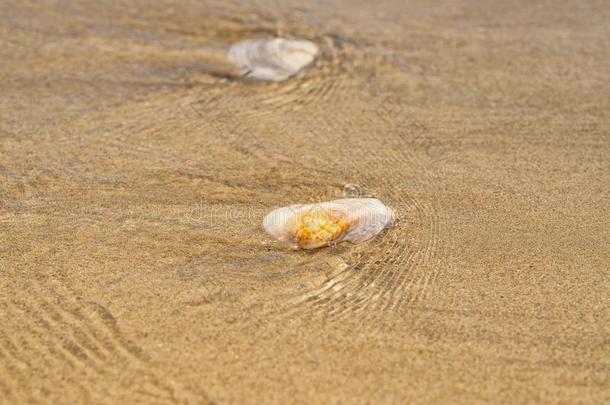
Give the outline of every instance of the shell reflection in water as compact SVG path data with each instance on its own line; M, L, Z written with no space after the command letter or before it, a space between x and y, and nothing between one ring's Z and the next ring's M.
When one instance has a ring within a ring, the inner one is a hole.
M383 230L394 223L395 217L393 211L376 198L346 198L322 203L302 205L293 205L276 209L264 217L263 224L265 231L279 240L293 244L296 248L311 249L332 245L344 241L359 243L367 240L378 234Z
M313 42L305 40L291 40L279 38L273 39L264 39L248 40L234 44L228 51L228 58L234 64L246 75L260 80L277 81L282 81L294 75L312 62L318 54L318 47Z

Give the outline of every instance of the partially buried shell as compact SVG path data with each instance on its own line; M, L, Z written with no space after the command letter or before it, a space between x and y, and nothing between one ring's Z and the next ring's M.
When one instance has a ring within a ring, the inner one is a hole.
M293 205L277 209L266 215L263 221L263 226L266 232L280 240L287 242L304 249L312 249L325 246L329 246L342 241L349 241L353 243L359 243L367 240L378 234L384 229L394 223L395 217L393 211L376 198L348 198L321 203L302 205Z
M228 51L228 58L233 63L247 76L262 80L277 81L282 81L292 76L311 63L318 54L318 48L313 42L305 40L291 40L280 38L264 39L248 40L234 44Z

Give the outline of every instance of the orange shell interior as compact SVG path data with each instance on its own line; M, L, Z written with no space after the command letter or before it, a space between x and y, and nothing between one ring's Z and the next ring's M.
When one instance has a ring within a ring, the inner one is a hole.
M336 241L342 237L350 227L350 223L346 217L342 213L332 210L313 210L302 215L296 233L296 241L301 248L308 249L331 245L333 241Z

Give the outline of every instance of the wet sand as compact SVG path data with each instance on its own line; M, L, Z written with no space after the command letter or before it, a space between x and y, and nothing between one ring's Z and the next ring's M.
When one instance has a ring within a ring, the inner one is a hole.
M608 186L610 182L610 10L604 1L533 2L525 1L479 2L325 1L301 2L135 1L8 1L0 10L0 403L481 403L601 403L610 401L610 218ZM400 218L396 226L367 243L305 252L293 252L269 241L260 226L263 215L277 206L343 197L345 183L356 184L394 209ZM223 59L223 50L238 40L276 35L309 39L320 45L322 57L299 77L276 84L242 81Z

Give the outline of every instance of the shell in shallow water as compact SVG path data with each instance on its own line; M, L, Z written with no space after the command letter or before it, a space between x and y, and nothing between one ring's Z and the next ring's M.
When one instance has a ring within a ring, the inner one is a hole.
M228 59L247 75L256 79L274 81L282 81L292 76L311 63L318 54L318 48L313 42L305 40L291 40L279 38L273 39L261 39L244 41L233 45L228 52Z
M373 237L394 223L395 217L393 211L376 198L349 198L320 203L303 205L293 205L277 209L268 214L263 221L263 226L266 232L280 240L294 244L302 249L311 249L331 245L343 241L349 241L353 243L360 243Z

